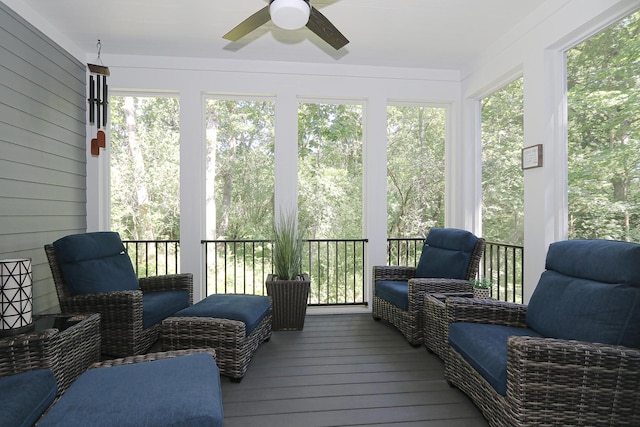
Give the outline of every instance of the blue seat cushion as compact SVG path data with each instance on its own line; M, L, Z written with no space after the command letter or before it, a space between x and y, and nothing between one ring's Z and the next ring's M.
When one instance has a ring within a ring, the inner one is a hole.
M260 324L270 311L270 301L268 297L256 295L232 294L211 295L195 304L174 314L173 317L203 317L220 318L239 321L243 322L246 326L246 336L250 335L253 330Z
M188 291L167 291L165 292L149 292L143 294L143 328L146 329L160 322L166 318L183 309L189 307L189 295Z
M375 282L375 295L388 302L405 311L408 311L408 281L390 281L382 280Z
M39 426L45 427L54 426L72 427L76 426L133 427L145 426L198 427L208 426L217 427L223 426L223 410L221 396L219 371L214 359L208 354L201 353L180 357L111 367L91 369L78 377L53 407L43 418Z
M53 245L65 283L72 295L81 295L116 291L139 290L139 283L130 259L118 234L114 232L93 232L66 236L54 242Z
M32 427L54 400L57 394L57 385L55 377L52 371L45 369L39 369L0 378L0 425L16 427Z
M449 329L449 344L479 373L487 380L496 391L502 395L506 395L507 369L507 341L509 336L526 336L541 337L537 332L527 328L521 328L496 325L458 322L451 325Z
M469 266L473 252L479 239L472 233L465 230L449 228L432 228L429 232L424 244L419 262L416 268L415 277L422 278L445 278L466 280Z

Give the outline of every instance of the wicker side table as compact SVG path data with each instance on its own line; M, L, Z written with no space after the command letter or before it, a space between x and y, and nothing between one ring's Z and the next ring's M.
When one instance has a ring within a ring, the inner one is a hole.
M423 314L423 324L424 344L429 351L434 353L443 360L446 356L448 349L448 323L445 308L445 302L446 298L455 296L473 298L473 293L429 293L425 295Z
M57 380L59 393L63 393L73 381L92 364L100 361L100 333L99 326L100 318L99 314L75 315L56 315L34 316L34 329L27 333L6 338L0 339L0 376L12 375L17 373L35 369L51 369L54 373Z

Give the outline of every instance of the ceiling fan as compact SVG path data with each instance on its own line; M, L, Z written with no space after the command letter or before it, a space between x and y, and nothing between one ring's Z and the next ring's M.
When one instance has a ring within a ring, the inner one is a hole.
M289 30L293 30L301 28L305 26L337 50L341 48L349 42L330 21L306 0L270 0L268 6L266 6L246 19L223 36L223 38L232 41L236 41L271 20L277 26L283 29Z

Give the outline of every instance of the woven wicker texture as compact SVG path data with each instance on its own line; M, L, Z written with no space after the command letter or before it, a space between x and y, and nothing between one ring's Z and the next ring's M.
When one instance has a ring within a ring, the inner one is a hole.
M0 376L6 376L37 369L51 369L56 377L59 393L64 392L73 381L92 364L100 360L100 344L99 327L100 317L97 313L89 315L77 315L81 322L61 332L54 328L44 330L40 332L28 333L8 338L0 339Z
M488 382L458 353L450 347L445 359L445 377L453 385L465 392L475 403L492 426L571 425L640 426L640 350L631 348L548 338L510 337L508 341L507 392L505 396L498 394ZM446 300L448 323L459 321L523 326L527 306L496 301L459 298L450 298Z
M267 340L271 337L272 316L270 312L253 331L250 335L246 337L246 327L243 322L234 320L204 317L172 317L165 319L162 323L161 342L163 351L197 348L213 347L216 352L216 360L221 373L236 381L240 381L247 371L250 362L259 344Z
M303 330L310 289L310 282L307 275L303 275L303 280L273 280L273 276L270 274L265 282L268 296L270 296L273 302L273 330L279 331L284 330Z
M214 348L195 348L193 349L188 349L172 351L155 352L141 355L137 355L114 359L107 360L95 363L90 366L90 369L124 365L166 359L200 353L209 353L212 357L216 358L216 353Z
M447 319L445 301L446 298L456 296L469 298L474 295L471 293L449 293L447 294L429 293L425 295L424 303L423 324L424 343L426 348L437 355L444 360L448 351L448 328L449 324Z
M394 325L397 329L401 331L411 345L417 346L424 343L424 328L423 311L425 293L473 293L473 285L468 281L477 274L480 260L484 251L485 239L479 238L471 257L466 276L466 280L439 278L415 278L415 268L404 266L373 266L373 285L378 280L408 281L408 310L403 310L396 306L377 296L373 295L372 317L377 320L383 319Z
M47 244L45 248L55 285L62 313L97 313L101 314L100 328L102 353L114 356L125 356L141 354L148 350L159 337L160 329L160 323L144 330L143 321L142 294L148 292L157 292L177 290L187 290L189 294L189 305L193 300L193 277L190 273L148 277L139 279L141 291L124 291L75 296L70 294L65 282L53 245Z

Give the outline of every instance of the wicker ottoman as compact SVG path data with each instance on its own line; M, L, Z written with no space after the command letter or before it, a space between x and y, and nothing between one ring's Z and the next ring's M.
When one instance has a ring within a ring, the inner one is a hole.
M161 326L161 343L163 351L212 347L216 352L216 360L221 374L230 377L233 382L240 382L245 374L253 355L260 344L271 337L272 325L271 300L265 296L231 294L227 295L212 295L164 320Z

